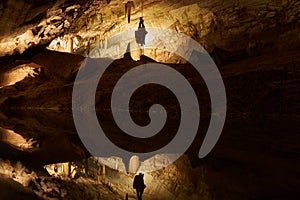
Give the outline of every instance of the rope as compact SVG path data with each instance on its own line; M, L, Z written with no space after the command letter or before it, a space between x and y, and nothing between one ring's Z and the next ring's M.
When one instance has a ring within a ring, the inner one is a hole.
M142 18L143 16L143 6L144 8L143 0L142 1Z
M144 13L143 12L144 4L144 0L141 0L142 4L141 9L142 12L141 13L142 20L143 19ZM144 55L144 45L141 45L142 49L142 55Z

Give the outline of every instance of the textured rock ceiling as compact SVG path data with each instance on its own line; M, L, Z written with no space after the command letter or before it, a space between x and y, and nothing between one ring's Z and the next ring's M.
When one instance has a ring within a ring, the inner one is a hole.
M210 52L216 49L223 49L229 51L243 50L250 56L273 51L299 48L300 41L299 34L300 2L296 0L241 0L237 1L227 0L189 0L185 1L173 0L156 1L152 0L143 0L143 10L146 27L159 27L170 28L186 34L197 40ZM51 41L59 36L65 39L76 37L79 41L78 48L73 50L87 53L88 49L94 47L111 35L122 30L136 29L142 10L142 0L134 0L135 6L132 12L132 23L128 24L124 14L125 5L126 1L112 0L48 0L44 1L12 0L6 0L0 2L0 56L20 53L32 46L48 45Z

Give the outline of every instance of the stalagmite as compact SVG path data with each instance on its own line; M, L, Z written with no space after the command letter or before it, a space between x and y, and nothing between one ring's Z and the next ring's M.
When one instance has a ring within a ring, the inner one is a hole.
M129 173L134 173L134 174L138 171L140 164L139 157L135 155L131 157L129 163Z

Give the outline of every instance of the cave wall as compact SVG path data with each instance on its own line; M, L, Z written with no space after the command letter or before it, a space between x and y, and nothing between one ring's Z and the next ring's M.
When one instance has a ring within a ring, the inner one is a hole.
M186 34L199 42L218 59L230 61L245 60L218 67L224 79L228 97L228 117L220 140L207 159L199 161L195 153L198 152L201 138L194 143L187 153L195 169L188 165L178 169L179 164L152 174L155 179L149 187L149 194L163 193L171 198L182 193L182 199L189 197L197 199L199 195L209 199L294 199L298 196L299 176L299 96L299 0L290 0L210 1L206 0L200 1L193 0L185 1L160 1L146 0L144 4L144 15L146 27L170 28ZM0 85L0 126L28 139L32 138L39 144L38 151L27 152L2 142L0 143L1 157L21 161L27 164L32 162L40 165L59 162L68 162L89 156L76 133L71 114L71 98L73 82L84 57L77 55L43 50L54 38L78 38L79 44L75 52L87 55L88 51L115 33L124 30L136 30L142 2L135 0L136 6L132 14L132 21L129 25L124 16L124 4L119 1L68 1L64 0L54 1L19 1L7 0L0 3L0 56L15 54L0 58L1 81L8 78L18 81L13 85ZM88 194L98 199L98 187L104 186L103 194L113 195L107 183L91 190L81 182L74 184L53 181L59 185L67 186L70 191L74 190L79 195ZM32 67L40 69L31 76L19 78L12 75L21 68L30 69ZM148 56L163 62L178 62L170 56L150 51ZM47 182L53 182L52 177L38 179L37 187ZM129 65L134 62L127 57L117 61ZM143 57L140 63L154 61ZM186 187L185 181L193 181L193 185ZM187 65L182 64L177 68L186 69ZM177 190L174 183L180 184ZM87 192L79 193L80 188ZM187 74L193 74L185 69ZM203 102L203 108L208 106ZM203 116L207 114L204 108ZM10 185L4 181L4 186Z
M218 54L220 49L232 52L240 51L234 56L237 60L269 52L295 49L299 48L299 4L298 0L289 0L279 1L273 0L259 1L255 0L233 1L228 0L222 1L197 0L181 1L170 0L164 1L156 1L148 0L143 3L143 14L146 27L170 28L188 35L202 44L208 52ZM1 3L0 12L1 17L0 40L1 49L0 56L21 53L30 47L49 43L57 37L77 38L78 42L77 52L86 55L90 50L115 33L125 30L136 30L139 18L142 14L142 3L138 0L134 0L135 6L132 12L130 25L126 19L124 13L124 2L114 0L110 1L99 0L73 1L63 0L59 1L49 0L43 3L7 0ZM172 57L163 58L167 55L149 53L147 55L159 61L168 61Z

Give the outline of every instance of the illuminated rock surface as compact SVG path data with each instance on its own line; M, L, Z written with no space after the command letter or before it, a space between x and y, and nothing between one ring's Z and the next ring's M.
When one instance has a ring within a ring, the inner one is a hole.
M276 1L272 0L262 1L253 0L233 1L204 0L174 1L168 0L162 1L144 0L144 16L146 28L151 27L170 28L186 34L200 42L208 52L218 52L222 50L232 52L228 59L242 59L246 57L279 50L295 49L299 48L299 1L293 0ZM48 0L43 3L37 3L21 1L8 0L1 4L0 35L1 55L20 53L32 46L49 44L54 39L60 36L65 36L62 41L67 42L71 38L78 43L75 51L85 54L94 47L105 42L106 38L115 33L128 29L133 30L137 29L139 18L141 14L141 0L136 0L130 25L125 19L124 12L124 3L116 0L90 0L78 1L64 0L60 1ZM149 56L164 62L170 58L164 54L149 52Z
M168 0L162 1L144 0L144 16L146 28L150 27L169 28L186 34L202 44L216 62L224 80L227 96L227 120L219 141L211 153L204 159L200 160L197 155L210 119L210 101L205 83L197 78L194 70L180 58L170 53L154 50L144 51L145 56L140 57L141 51L131 52L133 59L128 55L119 58L111 65L103 82L105 87L99 88L95 97L99 122L118 145L133 146L127 140L115 134L117 130L109 120L106 100L114 81L130 68L146 63L157 62L168 62L170 66L184 75L193 85L200 100L201 124L195 140L184 156L174 163L162 169L145 174L145 199L295 199L299 197L300 174L299 123L300 104L299 97L300 63L299 12L300 2L296 0L247 0L234 1L226 0L190 0L186 1ZM125 161L115 155L109 158L92 158L78 136L72 117L72 87L77 73L86 55L98 45L106 49L101 55L107 55L115 49L107 47L107 37L124 30L136 31L141 11L141 1L136 0L129 25L124 15L124 2L114 0L108 1L86 0L68 0L24 1L6 0L0 2L0 166L0 199L125 199L125 194L129 193L129 199L135 199L135 192L132 188L133 175L124 173L128 167ZM173 96L163 89L157 93L155 88L148 87L150 95L139 91L134 97L141 100L131 104L132 117L140 124L145 125L148 119L146 108L152 101L159 100L170 105L170 119L177 120L179 116L174 98L163 100L160 96ZM169 161L168 155L157 155L147 160L141 160L141 172L158 167ZM166 128L170 134L176 130L176 122ZM157 141L157 145L168 143L170 137ZM147 146L148 142L141 142L139 149ZM63 47L56 50L58 40Z

